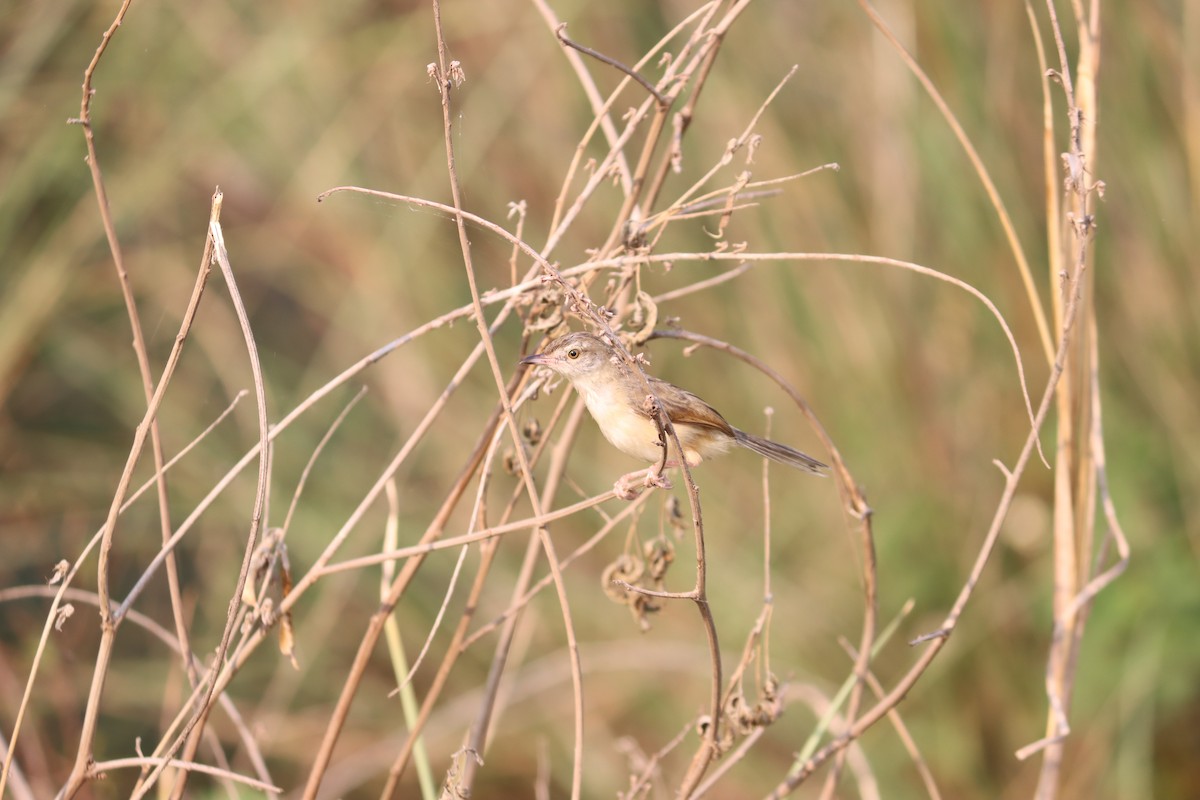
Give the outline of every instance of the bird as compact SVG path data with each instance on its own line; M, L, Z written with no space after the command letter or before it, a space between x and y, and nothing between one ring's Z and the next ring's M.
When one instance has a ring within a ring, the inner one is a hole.
M657 465L622 476L614 485L614 492L623 499L633 499L646 487L672 488L670 482L660 471L662 450L647 385L674 427L680 448L667 436L669 452L664 468L678 467L684 460L690 468L739 446L784 465L822 476L828 465L798 450L735 428L713 407L693 393L648 374L644 376L620 358L615 348L599 337L587 332L572 332L551 341L543 351L521 359L521 364L545 367L567 379L582 398L604 437L622 453Z

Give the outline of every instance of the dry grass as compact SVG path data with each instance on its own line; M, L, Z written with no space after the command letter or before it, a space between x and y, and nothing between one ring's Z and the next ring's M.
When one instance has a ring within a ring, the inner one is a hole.
M1197 610L1196 462L1182 433L1197 429L1190 253L1194 216L1195 85L1162 109L1145 109L1140 71L1195 61L1200 19L1080 4L973 12L730 2L612 12L532 5L379 7L354 3L307 9L36 6L7 21L0 237L11 264L0 301L0 500L9 559L2 591L5 789L18 799L94 791L139 796L278 791L297 796L794 796L979 797L1185 796L1198 780L1178 736L1200 707L1192 681L1200 651L1171 637ZM630 465L598 437L578 398L515 362L567 326L601 331L624 346L623 358L697 391L741 426L797 445L832 463L831 481L816 481L736 455L678 476L675 488L620 502L607 488ZM78 120L60 125L78 77L104 28L111 31L86 71ZM1132 180L1157 164L1161 182Z

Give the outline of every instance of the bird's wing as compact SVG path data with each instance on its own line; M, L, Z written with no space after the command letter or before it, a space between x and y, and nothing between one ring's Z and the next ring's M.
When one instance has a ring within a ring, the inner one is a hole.
M696 395L660 379L648 376L650 387L661 402L671 422L676 425L687 424L710 428L721 431L731 437L735 435L734 430L721 414ZM633 403L640 414L650 418L643 403Z

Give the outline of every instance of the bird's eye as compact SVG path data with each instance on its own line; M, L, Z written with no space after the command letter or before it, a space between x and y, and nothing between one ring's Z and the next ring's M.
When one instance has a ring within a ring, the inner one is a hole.
M567 351L567 357L573 360L578 358L580 354L580 350L577 348L573 348Z

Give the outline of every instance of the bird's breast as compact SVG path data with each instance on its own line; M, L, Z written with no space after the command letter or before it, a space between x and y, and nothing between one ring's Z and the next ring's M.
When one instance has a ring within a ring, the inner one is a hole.
M606 439L617 449L630 456L649 462L661 459L661 451L658 445L658 432L655 423L632 408L627 397L613 381L603 385L576 384L583 397L588 409Z

